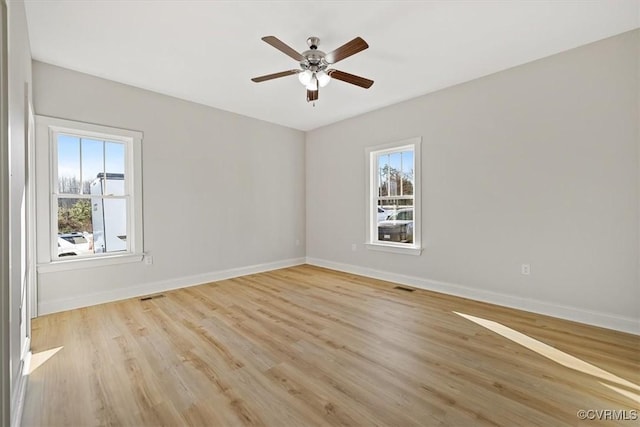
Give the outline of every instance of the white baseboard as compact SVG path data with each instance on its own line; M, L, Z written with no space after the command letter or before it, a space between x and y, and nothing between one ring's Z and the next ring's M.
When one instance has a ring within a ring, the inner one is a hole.
M601 327L634 334L640 335L640 323L639 319L618 316L607 313L597 312L558 304L468 287L461 285L395 273L315 258L307 257L307 264L318 266L340 271L411 286L423 289L513 308Z
M74 297L38 302L38 315L42 315L84 307L131 298L212 282L298 265L305 263L305 258L295 258L267 263L235 268L202 274L170 279L126 288L121 288Z
M308 264L364 276L471 299L597 326L629 333L640 335L640 321L634 318L617 316L607 313L598 312L505 294L474 288L452 283L433 280L315 258L307 257L279 261L166 280L127 288L123 288L75 297L39 302L37 314L41 315L131 298L252 274L308 263Z
M23 352L22 358L12 392L11 403L11 419L10 423L11 427L19 427L21 423L26 393L27 373L28 373L31 359L30 343L28 338L24 349L27 349L26 353Z

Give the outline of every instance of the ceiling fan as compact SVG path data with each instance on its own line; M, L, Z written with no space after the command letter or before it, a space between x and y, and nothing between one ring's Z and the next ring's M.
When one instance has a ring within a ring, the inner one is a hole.
M318 100L319 88L327 85L332 78L368 89L373 85L373 81L362 77L334 69L328 68L337 62L368 48L368 44L359 36L329 53L318 50L320 39L316 37L310 37L306 40L310 50L299 53L274 36L265 36L262 40L299 62L300 69L294 69L252 78L251 80L257 83L290 75L297 74L299 80L307 89L307 102Z

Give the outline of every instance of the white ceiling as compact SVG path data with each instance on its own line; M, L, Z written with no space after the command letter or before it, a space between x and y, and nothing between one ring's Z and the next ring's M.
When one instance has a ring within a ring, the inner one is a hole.
M37 60L301 130L309 130L328 124L630 30L640 26L640 0L434 1L169 1L25 0L33 58ZM250 82L251 77L297 68L297 62L260 40L267 35L276 36L299 52L306 50L306 38L313 35L321 38L320 49L328 52L359 35L370 44L368 49L338 63L334 68L375 80L369 91L334 79L321 93L315 107L305 101L306 91L294 76L258 83Z

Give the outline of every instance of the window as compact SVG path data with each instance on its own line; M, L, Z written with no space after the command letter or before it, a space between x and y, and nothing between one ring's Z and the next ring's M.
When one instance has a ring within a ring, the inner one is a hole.
M50 261L101 260L137 255L136 259L141 259L142 249L141 170L141 133L137 132L38 116L38 128L42 133L46 128L49 141L50 177Z
M368 212L367 216L369 233L367 248L403 253L420 254L420 175L419 171L420 159L420 137L367 149L367 159L369 171L368 178Z

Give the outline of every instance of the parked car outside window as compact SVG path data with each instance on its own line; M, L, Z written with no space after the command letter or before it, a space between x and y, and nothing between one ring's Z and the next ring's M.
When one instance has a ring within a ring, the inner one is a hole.
M406 208L395 211L388 216L386 220L378 222L378 240L402 243L413 243L413 208Z
M94 253L93 248L92 236L89 234L77 232L58 234L58 256L61 257L85 255L92 254Z

